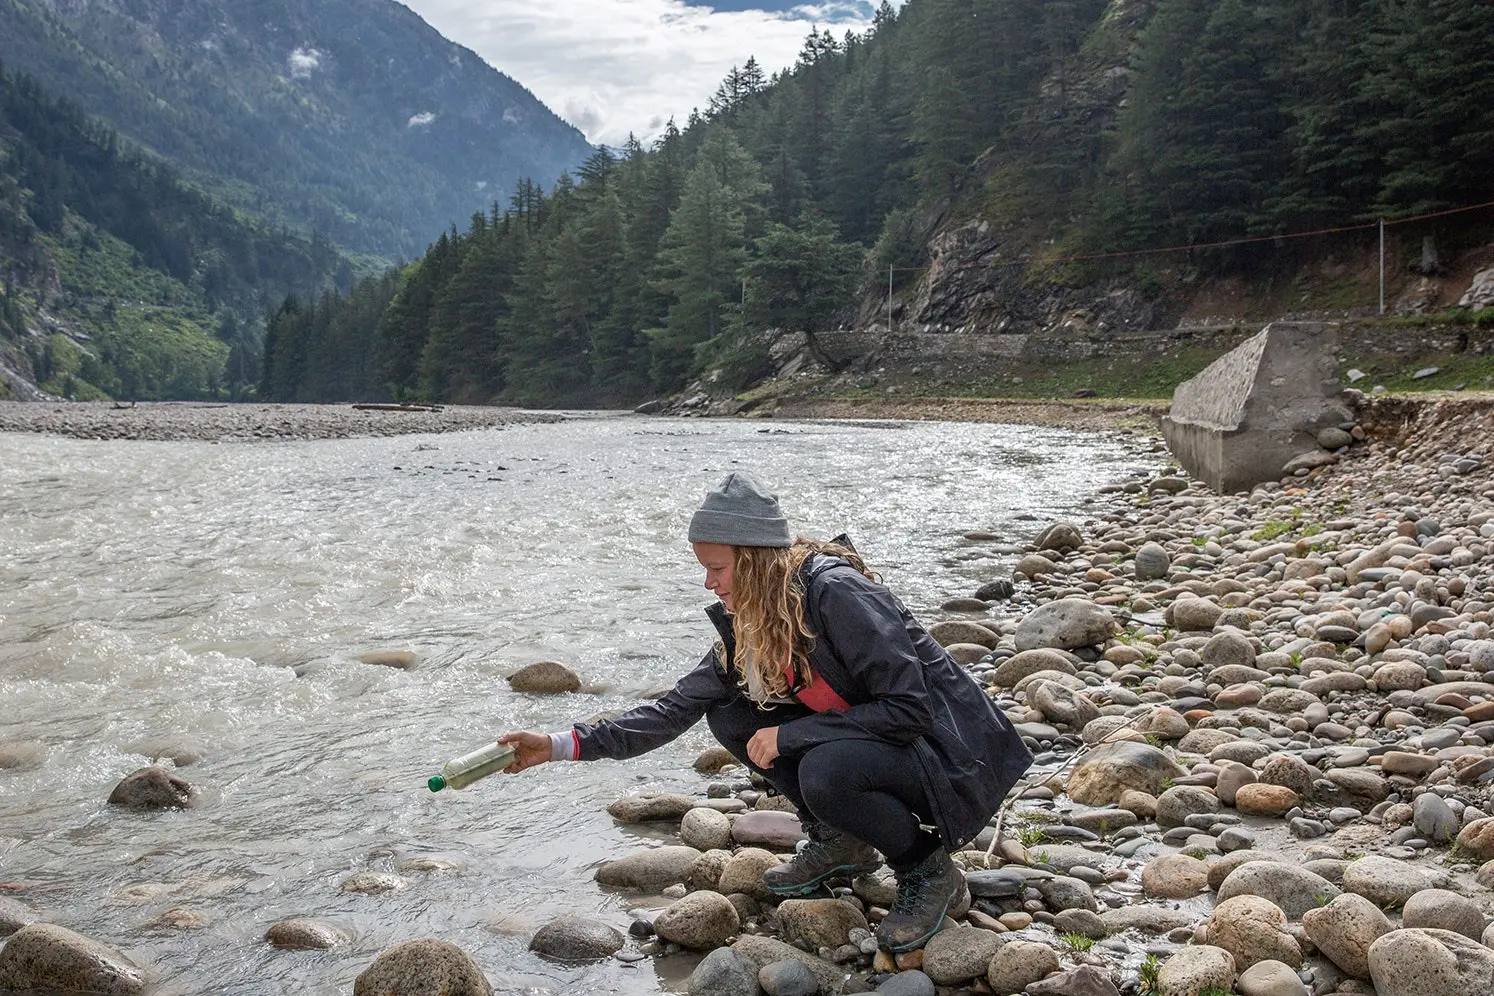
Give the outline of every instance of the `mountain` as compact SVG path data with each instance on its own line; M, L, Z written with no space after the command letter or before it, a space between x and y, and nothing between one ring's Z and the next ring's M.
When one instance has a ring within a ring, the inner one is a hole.
M175 165L187 180L245 210L298 231L315 231L341 246L387 258L408 258L423 251L442 231L507 198L519 180L527 177L546 187L593 151L578 130L559 119L521 85L442 36L407 8L390 0L0 0L0 64L35 78L48 92L69 99Z
M352 283L353 267L325 240L277 230L245 216L180 179L173 170L66 101L51 97L31 78L0 69L0 391L0 398L58 396L83 400L112 396L123 399L237 398L257 381L263 311L289 294L321 295Z

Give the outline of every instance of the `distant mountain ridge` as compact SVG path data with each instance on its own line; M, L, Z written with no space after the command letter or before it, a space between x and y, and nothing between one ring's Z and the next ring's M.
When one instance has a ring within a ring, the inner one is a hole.
M466 49L447 40L402 4L380 0L0 0L0 63L25 73L169 160L189 179L238 206L300 230L313 229L349 249L395 258L417 255L446 228L507 199L518 179L531 178L548 189L561 172L582 162L592 150L580 132L550 112L534 95Z

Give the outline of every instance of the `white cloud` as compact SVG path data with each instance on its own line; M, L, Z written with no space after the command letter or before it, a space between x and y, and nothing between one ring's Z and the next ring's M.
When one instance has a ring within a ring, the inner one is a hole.
M288 61L292 78L307 78L318 68L322 54L319 50L312 48L298 47L289 54Z
M417 127L431 124L436 118L436 114L432 112L426 111L414 115L409 118L407 123L407 127Z
M782 11L720 11L687 5L681 0L486 0L406 0L409 6L447 37L458 41L525 86L594 141L619 146L631 131L646 140L657 135L672 115L682 127L692 108L704 109L728 69L754 55L767 74L792 65L812 24L842 34L847 30L865 31L867 7L845 0L832 0Z

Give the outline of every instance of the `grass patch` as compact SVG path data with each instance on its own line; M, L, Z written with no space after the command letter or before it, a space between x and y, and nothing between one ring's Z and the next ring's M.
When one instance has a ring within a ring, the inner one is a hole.
M1095 942L1093 938L1077 933L1066 933L1059 936L1060 940L1070 949L1076 952L1083 952L1089 950Z

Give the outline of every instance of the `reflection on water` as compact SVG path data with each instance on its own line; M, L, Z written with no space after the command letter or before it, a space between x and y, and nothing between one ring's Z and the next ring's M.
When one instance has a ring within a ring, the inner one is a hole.
M96 442L0 434L0 746L15 768L0 768L0 880L25 884L21 897L44 917L115 945L148 967L160 993L345 992L378 950L408 937L442 936L471 952L501 991L650 993L678 988L689 960L570 967L547 964L525 950L533 929L559 913L586 913L626 928L629 908L649 900L603 892L590 877L598 862L655 841L659 834L613 824L603 806L639 788L703 792L690 763L709 738L704 726L637 762L554 766L433 796L423 782L442 762L509 728L560 729L595 711L623 708L696 662L709 637L700 609L710 600L684 538L689 513L727 470L749 467L777 489L796 530L823 538L844 530L916 612L1007 570L1009 558L960 534L983 530L1015 543L1143 461L1122 440L1024 427L928 423L774 423L595 418L444 436L243 445ZM203 805L187 812L133 813L103 803L117 780L158 754L192 762L180 772L202 790ZM348 946L328 952L275 952L261 940L271 921L303 915L333 920L352 936ZM502 676L535 659L560 659L582 673L588 692L547 698L514 695ZM408 887L378 897L339 891L352 872L399 872ZM408 671L360 663L365 652L410 649L421 663Z

